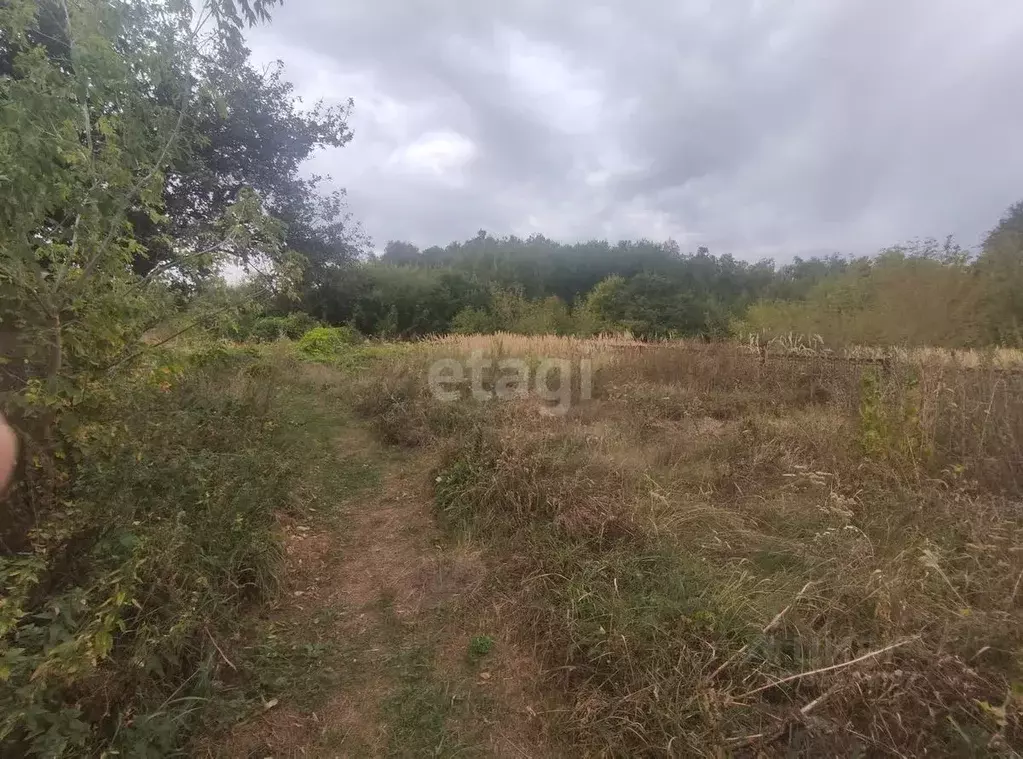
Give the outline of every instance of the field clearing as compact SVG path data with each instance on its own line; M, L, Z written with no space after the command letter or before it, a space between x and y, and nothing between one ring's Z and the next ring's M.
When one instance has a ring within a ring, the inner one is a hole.
M575 752L611 755L691 756L727 753L821 755L1005 754L1020 750L1023 536L1019 495L1023 492L1023 407L1020 380L997 369L1019 356L918 351L878 364L822 358L796 362L768 360L747 346L686 344L686 349L654 349L620 338L595 340L502 335L437 339L375 364L358 382L356 406L384 440L402 447L435 451L441 458L433 485L437 518L451 540L484 553L487 589L522 644L538 650L548 687L567 702L549 715L558 737ZM443 404L430 395L425 376L430 361L479 352L491 357L590 359L594 366L593 397L556 416L537 397L477 403L464 386L463 400Z

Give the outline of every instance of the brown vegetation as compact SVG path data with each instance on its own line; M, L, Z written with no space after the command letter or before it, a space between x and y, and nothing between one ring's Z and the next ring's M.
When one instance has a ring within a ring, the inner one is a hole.
M461 343L450 338L382 363L358 390L361 407L405 445L436 445L444 456L433 482L438 519L450 533L483 550L496 603L524 646L537 648L550 688L568 694L568 709L548 716L560 736L581 752L614 755L692 756L732 753L821 755L1011 753L1022 748L1019 650L1023 639L1023 534L1018 501L1023 488L1023 376L999 371L991 359L973 361L892 358L880 363L779 359L760 351L719 345L689 351L545 338L540 342L505 336L490 344L504 355L598 356L593 401L574 404L567 416L550 415L539 401L438 403L427 391L424 369L429 360L486 348L479 338Z

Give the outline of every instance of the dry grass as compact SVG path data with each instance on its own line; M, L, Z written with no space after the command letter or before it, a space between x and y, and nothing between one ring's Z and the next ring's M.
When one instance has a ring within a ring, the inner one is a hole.
M442 447L445 462L434 478L438 517L446 528L483 549L506 614L545 663L549 685L569 695L570 709L549 717L579 752L619 756L820 755L1011 755L1022 750L1023 524L1019 497L1023 492L1023 377L1001 372L993 360L973 365L956 360L890 360L877 365L817 358L793 362L736 346L647 347L625 341L501 336L442 339L385 364L358 389L363 412L385 420L382 430L415 430L404 443ZM425 365L430 359L471 353L475 349L509 355L597 358L593 400L551 417L538 401L438 403L426 390Z
M619 347L645 345L629 335L618 335L610 334L592 338L551 335L524 335L500 332L493 334L459 335L446 335L434 337L424 341L426 345L460 355L465 355L477 350L489 352L498 355L556 355L564 357L580 353L589 354Z
M420 344L444 351L446 355L468 355L475 351L482 351L491 355L536 356L553 356L598 355L624 348L644 350L668 349L672 352L717 352L724 348L732 354L747 354L825 359L856 362L890 362L929 366L949 366L970 369L1023 370L1023 350L1014 348L952 349L929 347L901 348L865 346L847 346L836 349L828 349L819 339L792 335L786 338L762 341L756 336L746 340L725 345L694 339L668 339L640 341L628 333L602 335L592 338L551 335L525 335L499 332L494 334L444 335L423 340Z

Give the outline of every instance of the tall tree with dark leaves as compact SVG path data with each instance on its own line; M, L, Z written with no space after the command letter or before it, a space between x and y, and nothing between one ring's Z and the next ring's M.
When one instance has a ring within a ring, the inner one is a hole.
M169 167L164 194L165 218L154 221L138 208L131 218L144 249L133 261L137 273L144 275L174 255L182 246L196 253L216 249L222 238L215 223L245 190L253 190L262 198L266 212L283 224L284 247L301 254L314 269L344 264L358 256L366 244L360 228L347 211L343 189L323 190L326 178L302 173L303 164L316 150L343 147L353 138L348 122L352 101L330 106L320 103L302 110L280 62L259 71L248 62L248 50L224 47L199 62L199 81L203 83L190 119L191 128L203 137Z

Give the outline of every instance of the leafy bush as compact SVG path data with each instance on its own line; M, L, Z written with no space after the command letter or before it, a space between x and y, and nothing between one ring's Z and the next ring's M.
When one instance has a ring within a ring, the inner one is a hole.
M307 358L319 360L328 360L336 357L345 352L347 348L358 344L361 340L359 335L350 327L344 326L342 327L316 327L303 334L298 343L298 351Z
M473 307L467 307L458 312L452 320L451 330L457 334L486 334L496 331L498 327L495 317L485 310Z
M478 635L472 637L469 642L468 653L470 661L476 662L490 654L495 645L495 639L489 635Z
M273 592L280 549L275 537L273 512L286 505L294 467L278 437L288 426L283 424L276 389L293 370L280 359L212 361L204 353L199 364L161 364L112 389L87 417L53 459L33 448L31 463L13 498L31 494L37 504L46 482L54 502L17 551L0 558L0 579L6 600L0 609L0 744L3 755L87 755L106 749L136 755L158 755L178 747L207 695L219 658L213 641L229 633L243 605Z
M295 340L319 326L319 322L309 314L302 312L297 312L284 316L266 316L258 318L253 325L250 336L253 340L261 342L270 342L284 337Z

